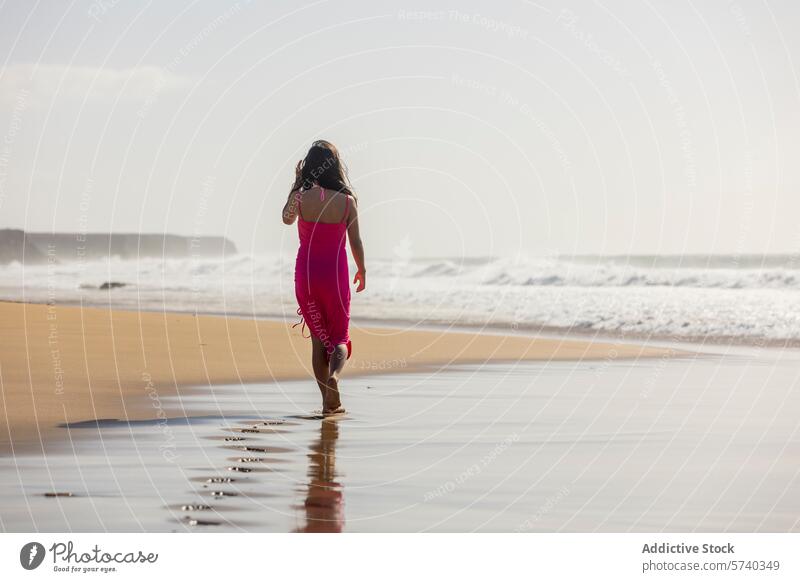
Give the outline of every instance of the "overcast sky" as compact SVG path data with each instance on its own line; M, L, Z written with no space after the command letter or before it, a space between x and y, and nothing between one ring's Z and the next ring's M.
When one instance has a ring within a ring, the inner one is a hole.
M11 0L0 6L0 127L0 227L68 231L130 231L228 235L243 252L293 251L297 233L281 224L280 215L295 164L315 138L330 139L342 149L359 198L367 254L386 257L401 248L415 256L534 255L545 253L726 253L800 252L800 80L800 39L796 33L800 10L797 1L580 1L424 2L338 1L186 2L111 0L84 2Z

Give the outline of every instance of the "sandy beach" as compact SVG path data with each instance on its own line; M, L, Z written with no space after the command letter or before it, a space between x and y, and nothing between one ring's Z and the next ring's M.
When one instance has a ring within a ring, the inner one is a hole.
M3 531L331 531L797 531L796 411L799 352L780 348L672 345L668 348L515 336L355 327L354 354L342 388L348 414L331 418L316 416L319 396L306 367L308 341L287 323L252 319L10 303L0 303L4 454L0 456L0 515Z
M312 377L308 362L309 340L302 338L299 329L280 322L204 315L128 311L5 302L0 303L0 378L3 394L0 433L0 455L40 450L63 443L64 432L59 425L101 419L142 420L156 418L166 397L183 395L216 384L252 383ZM354 353L345 376L438 369L454 364L480 364L505 361L537 361L656 357L664 350L624 344L449 332L445 333L374 328L353 328ZM177 409L168 413L200 414L204 411ZM308 390L313 395L315 388L310 382Z

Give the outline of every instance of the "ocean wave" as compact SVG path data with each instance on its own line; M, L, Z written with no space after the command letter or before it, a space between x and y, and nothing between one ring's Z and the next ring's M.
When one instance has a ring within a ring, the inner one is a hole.
M551 327L598 332L642 334L679 338L728 337L800 340L800 271L789 261L780 264L773 260L766 268L752 260L745 268L728 268L719 260L714 268L690 267L652 266L645 260L540 258L510 259L446 259L412 260L407 258L370 261L369 293L353 295L353 311L359 318L464 325L492 325L510 329ZM13 264L0 268L1 295L8 299L97 303L134 308L294 317L293 257L238 255L224 259L144 259L136 261L113 260L33 266ZM114 281L125 285L103 289L103 284Z
M800 289L800 268L773 267L725 268L671 267L652 267L608 262L586 263L564 259L515 260L499 259L483 265L463 265L451 260L434 262L409 271L412 278L437 277L458 277L470 282L488 285L512 285L532 287L562 286L593 287L682 287L736 289Z

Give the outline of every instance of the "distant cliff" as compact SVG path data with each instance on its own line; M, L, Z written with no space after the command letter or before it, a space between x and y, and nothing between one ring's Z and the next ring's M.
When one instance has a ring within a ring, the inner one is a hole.
M224 237L189 237L173 235L152 234L98 233L85 234L77 233L29 233L16 229L0 229L0 264L7 264L16 260L28 264L39 264L49 262L67 262L117 257L121 259L211 257L236 254L237 250L233 242Z

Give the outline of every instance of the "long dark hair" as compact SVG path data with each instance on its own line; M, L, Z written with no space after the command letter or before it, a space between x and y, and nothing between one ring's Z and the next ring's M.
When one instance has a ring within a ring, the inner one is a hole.
M341 192L356 197L350 184L346 168L341 161L337 148L330 142L323 140L318 140L313 143L306 156L300 164L300 170L297 174L292 190L308 189L316 184L323 188Z

